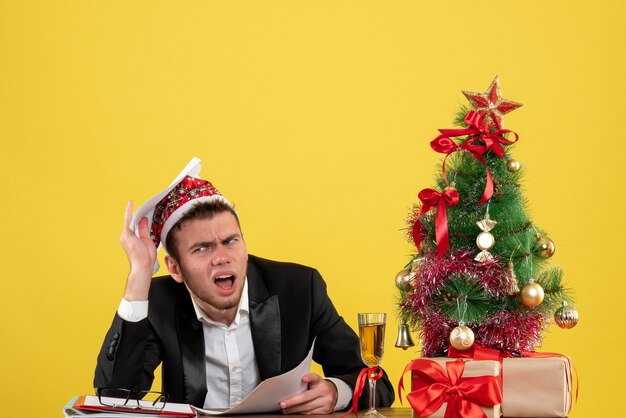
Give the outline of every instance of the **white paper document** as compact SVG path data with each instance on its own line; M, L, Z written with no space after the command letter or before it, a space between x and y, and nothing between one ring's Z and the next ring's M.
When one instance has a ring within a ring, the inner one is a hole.
M237 405L229 409L207 409L195 408L199 415L241 414L271 412L280 410L279 402L306 390L308 385L302 382L302 377L310 371L314 342L306 358L295 368L281 375L270 378L262 382L245 398Z

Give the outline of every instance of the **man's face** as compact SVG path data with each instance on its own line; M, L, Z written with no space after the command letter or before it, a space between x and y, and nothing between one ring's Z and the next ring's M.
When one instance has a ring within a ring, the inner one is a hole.
M169 270L175 280L184 282L196 301L209 317L217 321L230 323L234 318L240 299L246 273L248 255L246 245L235 217L229 211L216 214L213 218L197 219L183 222L179 231L171 231L175 234L175 244L178 250L179 258L178 263L170 257L167 261Z

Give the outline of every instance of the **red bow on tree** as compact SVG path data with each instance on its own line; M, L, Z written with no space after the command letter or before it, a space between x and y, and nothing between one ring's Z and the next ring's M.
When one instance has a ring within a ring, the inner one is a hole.
M433 189L424 189L418 193L418 197L422 203L420 210L413 226L412 233L417 250L419 253L421 238L421 226L419 221L422 214L437 206L435 221L435 230L438 258L441 259L449 247L449 244L446 207L451 206L456 206L459 202L459 198L458 191L454 188L449 186L441 193Z
M448 156L458 150L467 150L471 155L485 166L487 179L483 195L478 203L479 205L487 201L492 196L494 189L492 177L483 156L490 148L501 159L504 155L504 150L502 145L510 145L516 142L519 138L518 134L510 130L500 129L492 133L484 119L484 114L471 110L467 114L463 121L469 126L464 129L439 129L440 135L431 141L431 147L437 152L446 154L442 166L443 177L448 183L445 168L445 163ZM458 146L450 137L459 137L459 136L469 135L471 138ZM507 140L502 134L511 133L516 137L514 141ZM476 142L480 140L482 144Z
M477 418L486 416L481 406L490 407L502 403L502 391L499 381L496 376L462 377L466 362L460 359L456 361L446 363L446 371L435 361L423 359L418 359L410 362L406 367L402 375L408 371L412 371L412 391L406 397L416 414L421 417L430 415L437 411L446 402L445 418ZM402 402L403 381L401 377L398 389L399 396Z

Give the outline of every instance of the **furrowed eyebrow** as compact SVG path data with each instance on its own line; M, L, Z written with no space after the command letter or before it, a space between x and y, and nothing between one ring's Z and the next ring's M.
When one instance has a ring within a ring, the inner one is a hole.
M214 241L200 241L202 242L197 242L191 245L188 249L188 251L192 251L193 249L201 247L205 247L211 249L212 249L216 246L216 242ZM221 244L225 244L232 240L233 239L242 237L240 233L233 233L224 239L220 241Z
M241 237L242 236L238 233L233 233L221 241L223 245L224 244L227 243L232 240L232 239Z
M215 246L215 242L209 241L203 241L201 242L197 242L191 245L188 250L192 250L196 248L203 247L212 248Z

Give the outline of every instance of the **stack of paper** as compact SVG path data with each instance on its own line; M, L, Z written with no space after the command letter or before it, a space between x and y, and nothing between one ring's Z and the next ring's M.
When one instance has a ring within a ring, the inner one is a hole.
M65 417L88 416L96 418L120 418L121 414L125 418L175 417L189 418L196 417L196 413L193 407L187 404L173 403L168 402L162 411L154 411L137 409L120 407L111 407L102 405L96 396L88 396L74 397L63 409ZM123 404L125 400L123 399L116 400L112 398L107 398L113 404ZM145 403L147 407L150 402L140 401Z

